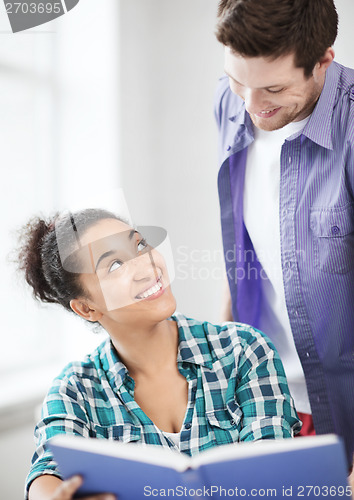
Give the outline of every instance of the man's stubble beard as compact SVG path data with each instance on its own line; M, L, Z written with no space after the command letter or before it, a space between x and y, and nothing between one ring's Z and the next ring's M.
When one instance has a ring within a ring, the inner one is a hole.
M301 109L286 113L282 116L274 115L274 120L271 118L268 119L266 118L263 119L250 114L250 117L254 125L258 128L265 131L271 131L278 130L295 121L299 121L305 118L310 115L315 107L320 96L321 95L322 87L320 88L313 89L313 91L304 104ZM263 123L259 124L260 119ZM280 109L280 114L282 111Z

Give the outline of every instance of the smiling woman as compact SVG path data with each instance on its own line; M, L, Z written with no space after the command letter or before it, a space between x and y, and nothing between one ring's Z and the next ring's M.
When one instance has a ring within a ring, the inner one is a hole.
M47 221L35 218L24 229L19 263L37 299L59 304L90 322L98 322L110 336L85 361L70 363L54 381L43 406L41 419L36 428L37 446L27 484L30 499L71 499L80 484L80 480L61 481L59 471L48 446L48 440L59 433L117 440L125 442L138 441L147 444L172 448L192 456L205 449L233 442L292 437L300 428L280 359L270 341L260 332L248 326L235 323L215 325L190 319L175 311L176 306L164 258L140 233L112 213L95 208L75 213L57 215Z

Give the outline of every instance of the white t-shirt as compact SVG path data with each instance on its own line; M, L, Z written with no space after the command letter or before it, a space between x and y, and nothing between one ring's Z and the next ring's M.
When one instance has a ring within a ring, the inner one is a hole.
M264 131L255 127L255 141L249 146L247 159L244 192L244 221L257 256L269 280L261 280L265 300L260 319L260 329L271 338L278 351L283 363L292 396L297 410L304 413L311 413L310 405L303 370L295 347L286 306L282 273L280 239L279 199L280 185L280 159L281 149L285 139L302 130L311 116L301 121L290 123L281 129L273 131Z
M175 433L173 433L162 431L164 435L170 439L179 449L180 446L180 440L181 432Z

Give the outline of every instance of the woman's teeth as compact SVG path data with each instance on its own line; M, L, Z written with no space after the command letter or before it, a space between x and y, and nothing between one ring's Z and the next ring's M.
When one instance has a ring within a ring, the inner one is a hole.
M144 299L152 295L158 291L162 288L162 284L159 277L159 279L156 284L141 294L136 297L139 299Z

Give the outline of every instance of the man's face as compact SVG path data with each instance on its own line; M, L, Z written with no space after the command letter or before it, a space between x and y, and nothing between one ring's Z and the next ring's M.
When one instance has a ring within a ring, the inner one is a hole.
M323 88L325 73L324 69L320 64L316 65L311 77L305 78L303 68L294 67L294 54L280 57L274 60L261 57L248 58L238 55L225 46L225 71L229 77L231 91L240 96L245 102L246 109L256 127L268 131L279 129L292 122L304 119L312 112Z

